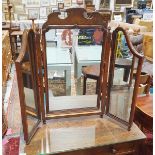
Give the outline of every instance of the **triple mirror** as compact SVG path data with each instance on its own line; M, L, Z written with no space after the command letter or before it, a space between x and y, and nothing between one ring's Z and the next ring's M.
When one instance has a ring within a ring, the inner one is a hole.
M20 102L23 102L23 96L25 96L24 101L26 103L21 103L21 108L26 117L26 118L33 117L35 125L42 119L44 123L49 119L56 118L68 117L99 114L101 117L105 114L123 123L130 129L133 120L135 104L143 58L134 48L127 33L123 29L119 27L112 32L107 28L111 13L106 12L101 15L99 12L87 13L83 8L73 8L66 10L64 17L58 12L51 13L48 17L47 21L42 26L41 32L34 32L31 29L28 33L27 42L28 47L29 73L30 78L21 75L20 70L23 70L23 60L18 64L21 56L20 55L16 62L18 83L19 89L23 89L20 93ZM98 66L99 78L95 81L91 79L87 80L87 90L86 95L83 95L83 81L82 68L88 66L97 64ZM28 123L29 119L24 119L26 127L31 126L32 122ZM96 95L96 82L98 82L98 90ZM19 82L19 77L26 78ZM29 103L34 103L33 106ZM27 79L28 81L24 84Z

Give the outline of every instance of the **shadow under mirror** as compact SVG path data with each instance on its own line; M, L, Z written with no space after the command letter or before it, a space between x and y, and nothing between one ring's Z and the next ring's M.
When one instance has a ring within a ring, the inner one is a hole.
M49 96L49 111L55 110L68 109L80 108L91 107L96 107L97 99L96 90L96 86L97 80L92 79L88 78L86 83L86 87L87 93L86 91L87 99L83 94L83 89L84 85L83 81L84 77L82 70L84 67L92 65L96 65L100 66L102 49L103 35L103 31L97 28L95 29L51 29L45 33L46 43L47 70ZM91 97L91 102L89 101ZM62 105L62 101L64 102Z

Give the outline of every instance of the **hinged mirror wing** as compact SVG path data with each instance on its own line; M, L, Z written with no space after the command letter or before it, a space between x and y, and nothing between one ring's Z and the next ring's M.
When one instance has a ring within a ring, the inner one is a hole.
M141 71L143 61L143 57L142 54L138 53L132 44L130 40L130 37L124 29L120 27L118 27L113 31L112 36L112 46L111 51L108 81L107 97L106 102L106 114L111 117L128 126L128 130L130 130L133 121L137 95Z
M15 63L16 67L18 86L20 103L22 120L24 136L24 138L27 144L29 143L33 135L34 135L38 128L38 126L41 121L40 102L39 94L38 79L38 71L36 58L37 56L37 37L40 40L39 36L35 35L34 31L32 30L25 30L23 34L22 43L22 48L18 57Z

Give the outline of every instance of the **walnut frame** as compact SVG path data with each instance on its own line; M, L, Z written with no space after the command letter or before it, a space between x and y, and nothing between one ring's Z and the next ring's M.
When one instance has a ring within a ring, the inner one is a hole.
M40 100L38 93L39 88L38 85L38 79L35 78L39 76L36 75L36 67L35 62L36 58L34 58L35 52L35 51L39 49L32 44L31 45L32 41L36 41L34 42L37 43L37 40L33 39L35 38L33 30L28 30L30 31L25 30L23 34L22 40L22 47L19 55L15 63L17 75L17 79L19 92L19 96L21 111L22 121L23 127L24 139L26 142L26 144L29 144L33 136L36 132L41 121ZM23 73L25 73L31 76L32 80L32 87L34 94L34 98L36 109L35 111L33 108L26 106L25 96L24 89ZM27 51L29 51L30 63L30 71L28 71L24 70L22 66L24 58L25 54L26 56ZM38 119L36 123L33 127L29 134L28 131L28 126L27 119L27 115L29 115L33 117ZM37 35L36 39L37 37L40 41L40 39ZM37 80L34 80L35 79Z
M42 109L42 111L45 115L42 116L44 122L48 119L54 118L65 117L69 117L85 115L100 114L102 117L103 115L102 110L99 111L100 106L100 102L97 102L97 106L92 108L78 108L70 110L52 111L49 110L49 101L48 86L47 69L46 50L46 44L45 33L49 31L51 29L74 29L81 28L79 29L92 28L99 28L103 30L104 32L104 36L107 32L108 34L108 28L107 30L109 20L111 19L111 12L108 12L108 11L104 13L102 11L102 15L98 12L87 13L85 9L81 8L69 8L71 9L66 9L67 16L65 19L61 19L57 16L61 13L59 12L54 12L49 15L47 21L43 24L42 29L42 44L43 54L42 52L43 57L44 75L45 86L46 102L46 108L44 109ZM69 114L64 114L64 112L71 113ZM83 112L84 109L85 113L79 113L82 111ZM106 41L103 41L103 46ZM102 49L102 54L103 52L103 47ZM108 40L107 43L109 42ZM45 113L46 110L46 115Z
M34 135L41 120L45 123L48 119L64 117L68 117L97 114L101 116L105 114L114 119L122 123L128 127L128 130L130 130L133 120L135 108L136 100L136 96L137 96L141 70L143 61L143 56L138 53L133 46L129 39L127 34L123 28L119 27L111 34L110 29L108 29L108 22L111 17L111 12L102 13L102 15L96 12L90 13L86 13L85 9L81 8L67 9L66 11L68 15L65 19L61 19L57 16L61 13L57 12L51 13L48 17L47 22L44 23L42 29L42 37L41 39L39 31L34 32L33 30L28 30L28 35L24 33L23 36L22 48L20 54L15 63L17 72L17 76L19 92L22 119L24 138L27 144L29 143L33 135ZM73 109L73 110L68 109L68 112L72 112L68 115L63 114L67 110L57 111L49 111L49 100L47 74L46 44L45 34L51 29L57 28L66 28L71 29L82 28L80 29L89 28L101 28L104 33L103 34L104 37L102 45L102 51L100 67L100 78L99 83L100 85L97 98L97 105L91 109L92 113L89 112L90 108L82 108L77 110L86 111L82 114ZM115 55L115 51L116 43L115 41L118 31L122 31L125 35L130 50L134 56L133 59L129 85L131 85L131 81L133 74L133 69L135 57L139 57L139 60L133 97L132 102L130 115L129 122L125 122L120 119L109 113L109 98L111 83L111 79L113 75L112 71L114 70ZM29 44L29 49L31 49L30 58L30 73L33 79L37 78L32 82L34 92L35 100L37 100L38 114L37 116L32 110L27 108L25 102L23 80L21 80L23 70L22 69L22 62L27 50ZM28 130L26 114L28 113L39 119L37 123L32 130L29 136L28 134ZM46 106L44 106L44 93L46 96ZM35 46L40 44L40 40L42 46ZM41 52L41 47L43 48ZM32 61L34 57L34 61ZM100 111L96 110L100 109Z

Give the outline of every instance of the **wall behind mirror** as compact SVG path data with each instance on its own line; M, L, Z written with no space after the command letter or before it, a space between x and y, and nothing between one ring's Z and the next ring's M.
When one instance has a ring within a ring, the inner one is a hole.
M36 17L38 19L46 19L49 13L50 13L55 10L58 10L58 3L62 3L64 7L61 9L65 9L71 7L79 7L77 6L84 7L85 5L85 0L82 0L82 3L79 5L78 5L76 0L60 0L62 1L54 0L21 0L23 1L15 0L10 0L10 2L12 5L13 6L11 10L12 14L12 20L26 20L30 18L30 16L32 17ZM8 14L7 7L7 2L8 1L4 0L2 6L4 20L8 20L8 18L4 17Z

